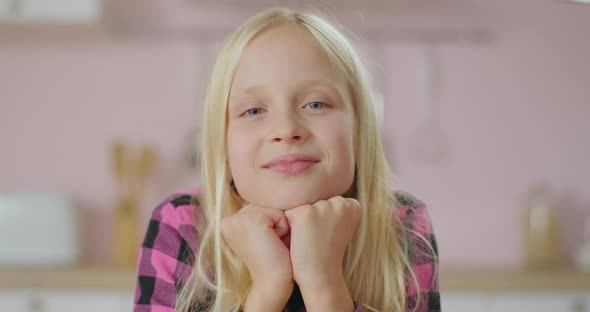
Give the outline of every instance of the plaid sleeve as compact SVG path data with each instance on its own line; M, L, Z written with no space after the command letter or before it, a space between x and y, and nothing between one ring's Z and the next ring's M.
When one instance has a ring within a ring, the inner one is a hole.
M198 204L193 196L185 194L177 194L170 197L154 209L146 231L145 237L139 254L137 271L138 275L133 308L135 312L174 312L177 290L183 284L191 269L191 264L194 258L196 246L196 233L193 221L195 210Z
M407 290L406 311L431 312L436 312L441 311L438 270L438 249L436 239L434 234L431 220L427 210L427 206L421 201L408 193L402 192L395 192L394 194L402 222L407 230L409 258L413 266L413 271L417 279L417 284L410 278L408 279L406 289ZM417 296L419 292L420 298L418 303Z

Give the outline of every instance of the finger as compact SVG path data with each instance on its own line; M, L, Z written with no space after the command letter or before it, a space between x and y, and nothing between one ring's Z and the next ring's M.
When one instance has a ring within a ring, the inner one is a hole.
M284 212L281 210L270 208L266 208L256 207L257 211L258 211L271 220L272 220L273 227L279 226L284 228L285 226L285 222L287 221L282 221L282 224L279 225L280 222L281 224L281 220L286 218ZM287 230L288 228L288 222L287 224Z
M255 208L251 204L247 202L243 202L241 205L240 211L244 211L249 210Z
M286 221L287 221L289 227L291 228L293 224L294 219L295 219L298 212L299 212L298 208L299 208L302 206L294 208L284 211Z
M360 203L354 198L345 198L345 199L349 205L353 206L360 207Z
M360 218L360 217L362 213L360 204L357 199L351 198L346 198L347 203L356 213L355 215L356 219Z
M330 208L330 202L327 200L320 200L313 204L313 206L314 206L321 209L326 209Z
M284 211L285 216L290 228L292 229L294 224L295 223L296 223L299 218L300 215L304 214L306 210L311 209L313 205L306 204Z
M287 219L286 216L283 215L280 219L275 225L274 229L278 236L282 238L283 236L287 235L290 231L290 227Z

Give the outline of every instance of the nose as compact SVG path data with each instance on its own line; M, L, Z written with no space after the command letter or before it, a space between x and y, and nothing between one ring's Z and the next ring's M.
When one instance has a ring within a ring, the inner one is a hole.
M288 112L275 113L274 120L270 134L270 138L271 142L281 142L290 144L303 141L308 137L309 132L305 125L304 121L300 120L296 113L288 111Z

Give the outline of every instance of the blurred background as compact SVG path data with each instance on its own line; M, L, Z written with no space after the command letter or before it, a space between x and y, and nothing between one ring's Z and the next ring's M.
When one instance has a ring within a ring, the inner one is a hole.
M249 16L272 4L321 9L358 36L356 43L375 80L382 131L397 185L428 204L440 252L443 311L590 311L590 122L590 4L583 1L553 0L486 1L439 0L341 1L195 0L0 0L0 311L130 311L133 294L137 251L152 210L170 194L199 186L196 158L203 90L212 61L224 38Z

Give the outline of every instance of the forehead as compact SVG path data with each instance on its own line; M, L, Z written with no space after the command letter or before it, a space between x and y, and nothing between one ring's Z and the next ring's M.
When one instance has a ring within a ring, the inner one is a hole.
M248 44L238 64L232 83L231 94L235 95L239 93L261 91L266 89L277 90L292 90L313 85L317 87L331 87L343 92L346 90L347 81L344 74L331 60L310 31L304 26L298 25L293 23L274 26L258 35Z

